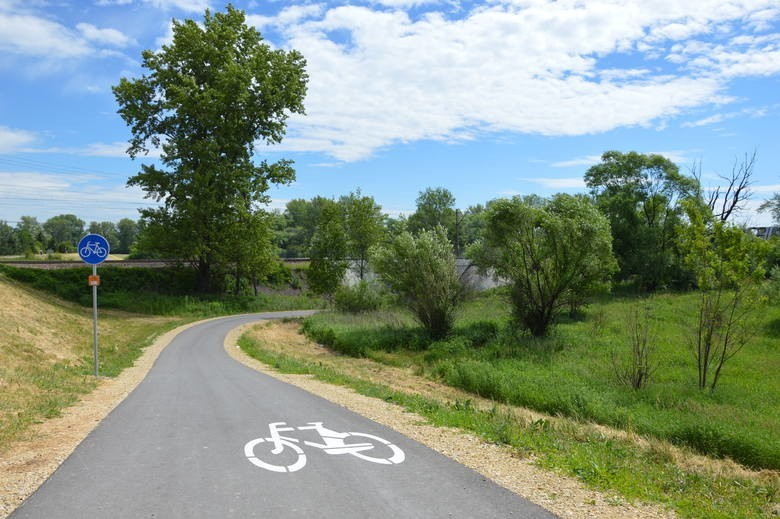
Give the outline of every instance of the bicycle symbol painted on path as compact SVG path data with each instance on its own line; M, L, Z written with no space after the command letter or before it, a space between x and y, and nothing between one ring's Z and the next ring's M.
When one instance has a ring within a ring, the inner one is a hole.
M93 254L99 258L104 258L107 254L108 251L104 248L100 246L99 242L95 241L96 242L89 241L85 246L80 249L80 256L83 258L88 258Z
M339 432L328 429L320 422L309 422L306 426L294 427L287 426L286 422L269 423L270 437L254 439L245 444L244 451L247 458L252 464L273 472L294 472L306 466L307 457L300 445L301 440L288 436L282 436L281 432L314 430L321 437L322 443L303 440L303 445L320 449L331 455L349 454L368 462L390 465L402 463L405 459L405 454L399 447L380 437L360 432ZM348 438L354 438L361 443L346 443ZM273 456L272 463L259 458L260 455L267 460ZM264 451L258 456L258 450Z

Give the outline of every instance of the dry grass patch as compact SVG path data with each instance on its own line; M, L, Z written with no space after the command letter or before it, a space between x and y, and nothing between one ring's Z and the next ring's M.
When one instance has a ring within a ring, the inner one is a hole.
M29 439L31 425L60 415L62 410L96 387L96 382L92 374L92 320L91 309L85 309L27 289L0 276L0 399L0 453L7 451L14 441ZM173 322L171 318L141 317L113 312L101 312L99 324L101 374L114 375L139 355L141 346L148 343L158 330Z

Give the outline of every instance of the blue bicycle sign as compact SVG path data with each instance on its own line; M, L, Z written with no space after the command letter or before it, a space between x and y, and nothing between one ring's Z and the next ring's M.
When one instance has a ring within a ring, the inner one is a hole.
M110 248L108 241L103 236L96 234L88 234L81 239L78 245L78 250L80 258L85 262L92 265L96 265L103 262L109 256Z

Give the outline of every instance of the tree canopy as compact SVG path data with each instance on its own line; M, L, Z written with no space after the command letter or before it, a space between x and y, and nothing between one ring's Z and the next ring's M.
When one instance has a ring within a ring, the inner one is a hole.
M519 198L497 200L492 203L486 214L487 223L483 239L469 248L468 256L484 270L492 269L497 276L509 281L515 320L535 336L545 336L559 314L574 303L580 304L583 299L608 282L616 266L612 253L608 221L586 197L557 194L550 201L526 200Z
M633 279L642 287L651 290L676 281L680 265L679 255L675 249L675 230L683 213L680 200L695 196L698 192L698 183L695 178L682 175L675 164L661 155L630 152L607 151L603 155L600 163L589 168L585 175L585 180L600 209L609 219L613 240L613 248L620 270L620 279Z
M457 270L452 246L443 227L437 226L432 229L420 231L416 236L406 231L393 238L389 244L375 247L372 251L372 264L382 280L400 299L403 304L411 311L434 339L442 339L449 333L453 325L457 308L462 299L464 292Z
M439 226L443 227L447 232L449 240L452 240L454 234L456 221L456 215L454 207L456 201L454 196L448 189L441 187L436 188L428 188L420 192L416 200L416 211L408 218L408 228L413 234L422 230L431 230Z
M202 24L189 20L173 22L173 41L158 51L145 50L142 54L143 66L149 72L136 80L123 78L113 90L122 117L132 132L128 153L133 158L159 148L162 167L143 164L139 173L129 179L128 184L145 190L149 198L162 202L162 206L141 210L145 246L171 256L190 260L198 271L198 288L204 291L218 289L221 275L229 268L224 261L255 264L255 248L242 248L248 256L224 252L242 235L261 235L264 231L252 227L268 225L267 220L258 216L259 205L267 202L270 184L289 183L296 176L289 160L253 162L256 142L279 143L286 132L286 121L291 113L302 113L307 81L304 58L295 50L273 49L264 42L259 32L246 24L244 13L229 5L224 13L212 13L207 10Z
M52 217L43 224L43 230L49 237L49 247L60 252L68 252L75 249L76 246L84 233L84 221L72 214L65 214Z
M774 222L780 225L780 193L774 193L772 197L764 201L759 208L759 211L764 212L769 212L772 217Z
M344 225L343 212L337 203L331 200L323 199L327 201L321 205L317 225L311 241L310 252L310 266L308 274L309 287L316 293L332 295L341 284L348 267L348 240Z
M347 237L348 254L357 264L359 278L363 280L366 272L369 255L369 249L381 240L385 232L383 224L385 219L381 212L381 206L376 203L373 197L364 195L358 190L340 198L339 203L343 211L345 228Z

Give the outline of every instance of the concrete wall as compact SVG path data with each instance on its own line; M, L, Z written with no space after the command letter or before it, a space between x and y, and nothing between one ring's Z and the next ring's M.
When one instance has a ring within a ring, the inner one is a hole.
M456 262L459 274L464 283L476 290L485 290L506 284L506 282L499 280L495 280L490 274L486 275L481 275L475 266L467 259L457 259ZM357 261L353 261L345 276L344 283L348 286L356 286L359 282L359 266ZM376 274L369 268L367 268L364 277L366 281L371 282L378 280Z

